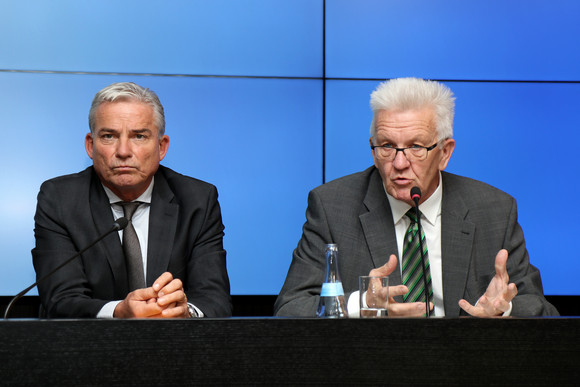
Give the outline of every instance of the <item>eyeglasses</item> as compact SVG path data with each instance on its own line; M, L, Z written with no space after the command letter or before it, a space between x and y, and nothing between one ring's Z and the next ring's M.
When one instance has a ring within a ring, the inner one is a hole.
M427 147L416 145L410 147L402 148L396 148L389 144L383 145L371 145L371 149L373 149L377 157L389 161L393 161L396 157L399 151L403 152L408 161L422 161L426 159L429 151L433 150L437 146L437 142L431 146Z

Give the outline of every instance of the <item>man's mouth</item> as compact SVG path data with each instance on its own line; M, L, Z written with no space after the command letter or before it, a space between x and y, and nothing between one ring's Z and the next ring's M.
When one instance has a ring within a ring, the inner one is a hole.
M125 165L120 165L122 166L117 166L113 167L113 170L118 171L128 171L135 170L136 168L136 167Z
M393 179L393 182L398 185L406 185L411 183L412 181L413 180L406 178L402 177L398 177Z

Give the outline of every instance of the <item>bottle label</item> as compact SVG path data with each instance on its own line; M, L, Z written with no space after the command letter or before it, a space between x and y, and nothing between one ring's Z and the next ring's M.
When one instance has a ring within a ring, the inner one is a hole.
M326 297L343 296L344 294L342 285L341 281L336 283L324 283L323 282L320 296L322 297Z

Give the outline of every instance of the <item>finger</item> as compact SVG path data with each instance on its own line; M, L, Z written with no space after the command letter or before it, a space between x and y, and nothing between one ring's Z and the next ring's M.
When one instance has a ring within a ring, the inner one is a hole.
M165 318L189 317L189 312L187 306L175 306L177 307L170 308L166 308L162 313L162 317Z
M147 301L153 298L157 298L157 293L151 287L147 287L149 288L138 289L128 294L126 298L127 299L138 301Z
M180 304L187 303L187 298L184 292L180 290L171 293L167 294L166 294L158 298L157 303L159 305L163 307L167 307L169 304L173 303Z
M472 316L481 317L481 311L476 307L472 305L467 301L463 299L461 299L460 301L459 299L459 304L460 308L464 310L467 313Z
M403 285L399 285L395 286L389 286L389 298L391 299L396 296L400 296L408 293L409 291L407 286Z
M503 249L501 249L496 256L495 263L495 268L496 274L502 278L506 283L508 282L509 278L507 271L507 264L508 254L507 250Z
M420 302L408 303L389 303L388 309L388 313L389 317L423 317L426 312L426 308L425 303ZM432 303L430 306L432 307Z
M374 276L378 277L383 276L387 276L391 274L395 269L397 266L397 259L396 257L393 253L390 257L388 262L384 265L378 268L372 269L369 274L369 276Z
M157 303L140 303L132 305L132 310L134 318L148 318L157 315L161 314L163 310Z
M165 286L173 280L173 277L171 273L167 272L166 272L157 278L153 285L153 289L158 292L159 291Z
M506 300L511 302L518 292L517 287L514 283L510 283L508 286L508 288Z
M367 292L375 293L379 291L382 287L382 282L380 277L371 277L370 279L369 286L367 290Z
M386 292L382 292L380 291L376 293L374 293L366 292L366 304L368 307L375 308L385 308L388 304L388 300L386 297Z
M163 287L163 288L159 290L159 296L170 294L174 292L184 292L182 280L178 279L174 279Z
M490 301L485 295L478 300L476 305L473 306L463 299L459 301L459 306L469 314L476 317L495 317L499 316L509 309L509 303L504 304L499 300Z

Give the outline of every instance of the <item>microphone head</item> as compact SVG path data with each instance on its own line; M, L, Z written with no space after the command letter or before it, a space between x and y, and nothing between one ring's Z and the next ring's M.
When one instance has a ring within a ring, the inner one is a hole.
M129 223L127 219L124 217L120 217L114 222L114 226L117 231L124 229L128 224Z
M416 187L412 187L410 191L410 196L412 200L416 203L421 199L421 191L419 187L415 186Z

